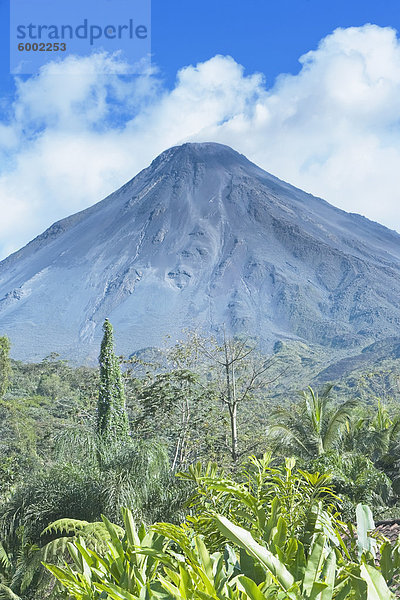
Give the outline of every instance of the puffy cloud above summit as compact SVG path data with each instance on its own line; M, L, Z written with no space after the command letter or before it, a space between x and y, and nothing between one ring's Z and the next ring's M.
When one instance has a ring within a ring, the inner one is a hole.
M83 58L68 57L65 61L46 65L38 76L18 81L13 105L2 103L4 117L0 125L0 193L2 256L27 242L55 220L93 204L132 177L166 147L188 141L218 141L230 145L270 172L349 211L361 213L400 231L398 172L400 168L400 43L393 29L368 25L358 28L338 29L321 41L318 48L300 57L301 67L297 75L282 74L269 88L261 74L248 75L231 57L216 56L203 63L180 69L173 90L166 89L156 71L146 71L140 76L127 76L128 66L117 56L99 54Z

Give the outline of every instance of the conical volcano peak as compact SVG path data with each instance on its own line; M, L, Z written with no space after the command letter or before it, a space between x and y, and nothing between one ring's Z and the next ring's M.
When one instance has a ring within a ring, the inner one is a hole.
M195 160L204 160L208 158L224 160L232 159L249 161L241 154L229 146L215 142L187 142L180 145L174 146L169 148L160 154L158 158L168 158L173 156L178 158L182 158L186 156Z
M78 362L96 359L104 318L108 316L119 334L119 353L127 355L146 346L159 346L166 334L178 339L185 327L215 333L224 323L228 333L252 335L269 348L277 339L298 339L334 348L361 347L381 337L396 335L400 326L400 236L382 226L341 210L274 177L228 146L209 142L184 144L165 150L151 165L114 193L94 206L55 224L35 240L0 264L0 331L10 336L15 359L38 360L54 351Z
M208 142L196 143L188 142L181 145L175 146L168 149L161 153L152 163L150 168L158 167L162 165L165 166L184 168L190 167L194 168L199 165L203 165L211 168L221 167L229 170L235 167L246 166L254 166L246 157L228 146L223 144L212 142Z

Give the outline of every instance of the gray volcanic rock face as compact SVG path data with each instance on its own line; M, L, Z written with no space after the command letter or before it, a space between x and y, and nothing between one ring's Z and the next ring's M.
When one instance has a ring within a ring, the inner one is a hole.
M144 347L160 345L165 335L180 336L183 327L215 332L223 323L231 333L245 333L260 339L267 347L279 339L297 339L338 348L364 346L379 338L398 334L400 321L400 235L358 215L346 213L273 177L228 147L218 144L183 144L165 151L146 169L112 195L88 209L55 224L25 247L0 263L0 332L11 337L14 358L36 361L53 351L76 361L87 362L97 357L103 320L107 316L117 330L118 352L127 354Z

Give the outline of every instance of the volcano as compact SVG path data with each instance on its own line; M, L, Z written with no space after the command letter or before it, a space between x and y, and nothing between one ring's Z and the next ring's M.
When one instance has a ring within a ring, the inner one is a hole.
M216 334L224 326L231 335L244 334L259 341L264 348L271 348L276 340L296 340L341 349L363 347L379 339L398 335L400 322L400 235L357 214L347 213L272 176L229 147L214 143L189 143L166 150L127 184L94 206L58 222L0 264L0 333L11 337L13 358L30 361L38 360L54 351L74 362L91 363L97 357L104 319L108 316L116 331L118 353L128 355L142 348L161 346L165 335L177 340L185 328Z

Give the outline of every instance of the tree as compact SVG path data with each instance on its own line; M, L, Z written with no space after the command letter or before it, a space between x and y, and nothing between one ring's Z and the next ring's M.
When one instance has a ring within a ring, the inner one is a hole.
M201 449L201 440L196 434L195 428L201 416L199 408L201 404L201 395L202 391L196 374L186 369L178 369L164 373L159 373L143 382L141 387L137 391L137 397L143 412L136 420L136 425L141 432L150 437L160 436L160 431L168 445L172 461L171 470L183 469ZM204 432L201 433L204 439Z
M359 450L368 455L375 463L389 466L395 460L399 461L399 449L400 419L400 415L390 415L387 405L382 401L379 398L377 408L373 415L363 418L363 426L360 430L360 434L358 442Z
M330 474L332 478L332 484L336 492L341 497L341 512L349 519L354 518L354 506L360 502L366 502L372 507L381 511L393 502L392 482L384 472L378 469L366 455L354 452L346 452L328 451L316 459L314 459L306 465L309 470Z
M355 401L349 400L337 407L333 406L330 401L330 392L334 386L330 385L320 394L309 387L307 391L302 392L303 401L300 407L294 406L288 409L282 408L275 411L273 417L275 423L268 429L272 438L276 438L281 448L287 450L295 451L301 456L311 458L323 455L328 450L338 447L343 437L345 426L349 421L353 410L356 405Z
M346 449L354 453L358 453L363 457L368 457L378 470L382 471L392 480L394 492L399 496L400 488L399 466L400 462L400 415L396 414L391 414L385 401L377 398L377 407L372 411L364 406L361 412L361 416L351 421L347 429L345 443Z
M7 391L9 383L9 379L11 371L10 360L9 356L10 344L8 337L2 336L0 339L0 399L4 397L4 396Z
M97 428L98 434L104 438L112 438L121 440L129 435L129 426L125 404L125 395L119 363L114 351L113 330L111 323L106 318L103 328L104 334L99 358L100 368L100 381L98 401L98 413Z
M241 453L239 449L238 418L239 406L252 398L255 391L265 388L279 378L282 373L273 376L268 381L265 374L275 364L273 360L256 355L254 346L249 346L247 340L239 340L231 338L227 338L224 330L223 344L219 345L213 340L209 343L198 340L199 348L211 361L212 365L217 367L217 377L219 388L219 396L229 413L230 433L230 452L233 463L237 461Z
M190 464L204 458L220 458L219 454L224 452L224 428L220 408L216 400L216 392L208 377L209 371L205 371L204 357L199 351L196 338L193 333L187 332L185 338L177 341L175 345L159 351L157 361L145 362L137 357L130 359L128 368L124 375L127 389L128 407L133 415L131 419L141 437L162 439L167 445L171 461L171 471L185 469Z

